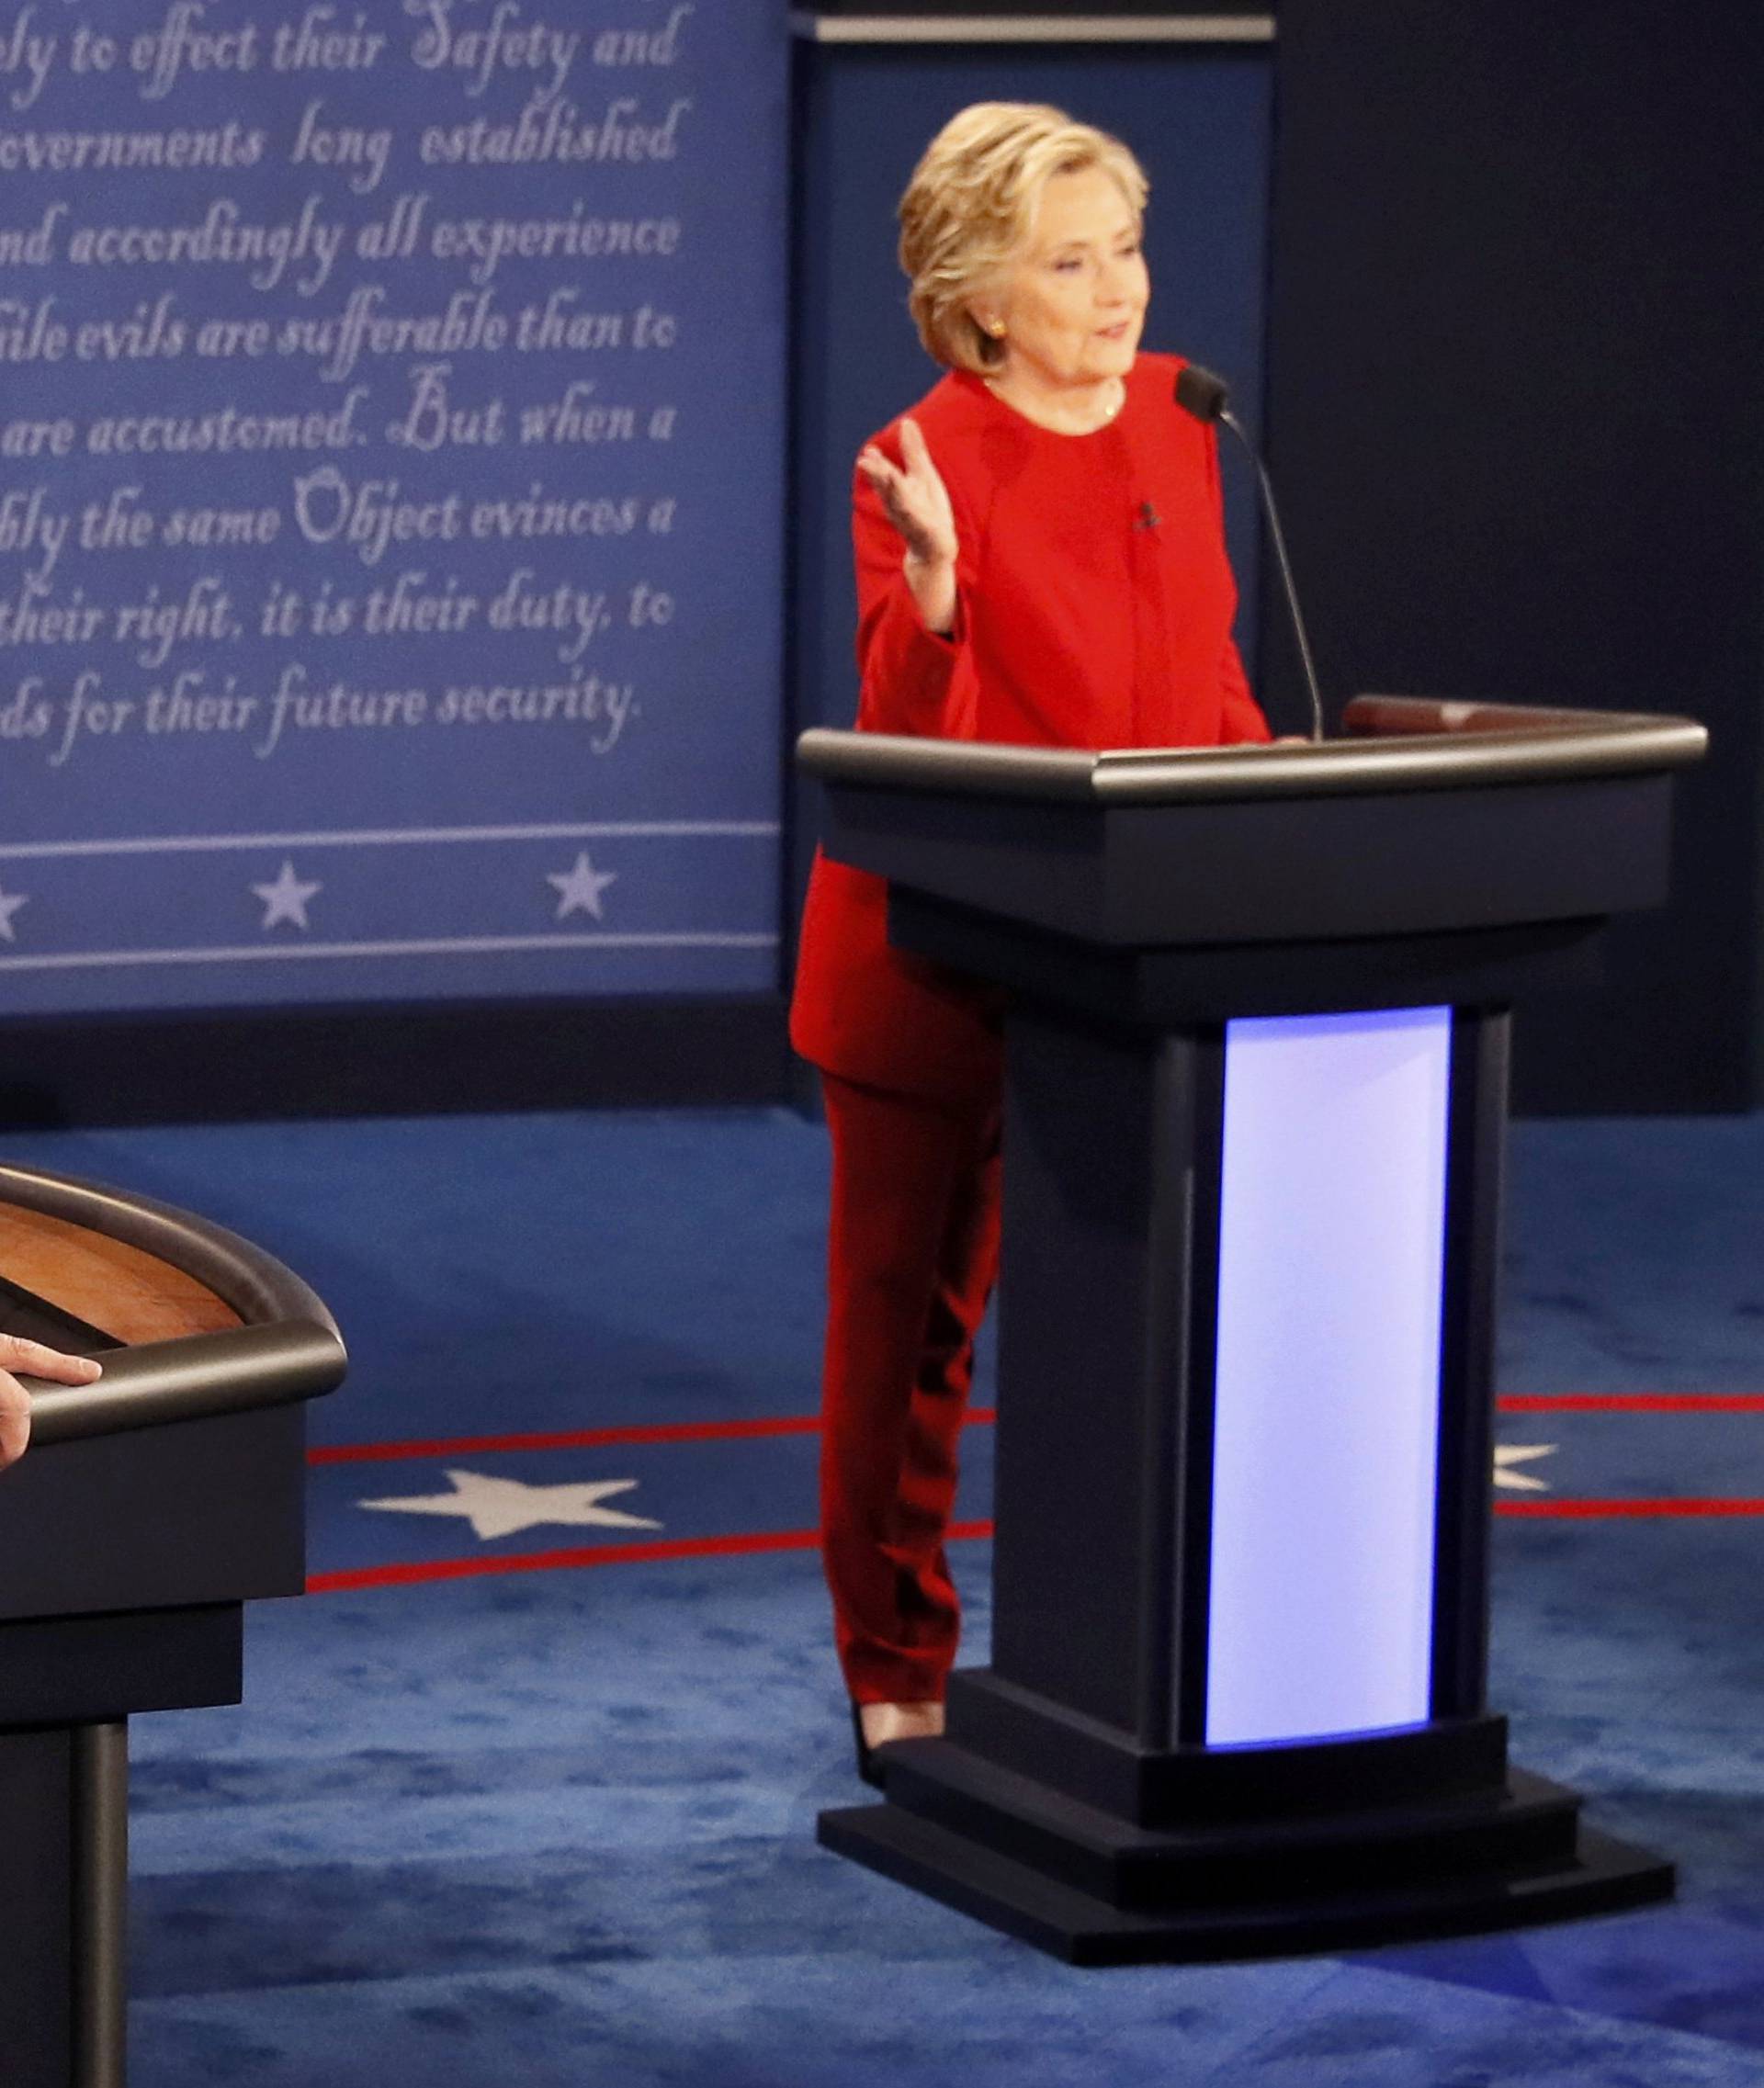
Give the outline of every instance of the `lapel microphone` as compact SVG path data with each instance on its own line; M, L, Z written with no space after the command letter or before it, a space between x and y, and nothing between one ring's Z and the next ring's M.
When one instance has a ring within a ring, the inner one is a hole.
M1305 627L1269 475L1253 443L1229 409L1229 390L1224 379L1200 366L1189 363L1179 372L1175 384L1176 403L1198 421L1221 424L1232 433L1255 466L1259 486L1307 687L1312 715L1312 741L1320 743L1324 737L1322 704L1309 644Z

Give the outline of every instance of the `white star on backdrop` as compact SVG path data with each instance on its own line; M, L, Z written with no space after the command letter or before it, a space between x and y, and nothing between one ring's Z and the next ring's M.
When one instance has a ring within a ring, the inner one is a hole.
M452 1494L384 1498L358 1502L361 1508L403 1513L458 1517L468 1519L480 1541L499 1538L544 1524L655 1529L664 1527L659 1522L600 1506L606 1497L633 1490L639 1483L633 1480L539 1486L458 1469L446 1473L455 1489Z
M251 891L265 902L266 912L261 927L266 931L284 920L303 931L308 930L307 905L323 887L320 882L303 882L297 877L290 861L286 858L274 883L252 885Z
M1559 1445L1538 1445L1534 1446L1498 1446L1495 1451L1494 1485L1501 1490L1549 1491L1548 1484L1540 1478L1514 1471L1510 1467L1555 1453Z
M9 942L17 941L13 921L13 915L28 901L26 895L8 895L0 887L0 938Z
M603 919L602 893L617 876L617 873L595 873L586 852L580 852L571 871L547 875L547 881L553 885L560 896L555 918L560 920L578 911L585 911L597 920Z

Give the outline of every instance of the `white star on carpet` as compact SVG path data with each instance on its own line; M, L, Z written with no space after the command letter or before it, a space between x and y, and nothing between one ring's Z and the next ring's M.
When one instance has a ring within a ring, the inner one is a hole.
M578 911L585 911L597 920L603 919L602 895L605 887L616 879L617 873L595 873L586 852L580 852L571 871L547 875L547 881L553 885L560 896L555 918L560 920Z
M265 902L266 910L261 928L266 930L285 921L303 931L308 930L307 905L323 887L319 882L303 882L297 877L290 861L286 858L274 883L252 885L251 891Z
M0 887L0 938L9 942L17 941L13 921L13 915L28 901L26 895L8 895Z
M1534 1461L1555 1452L1557 1445L1498 1446L1495 1451L1494 1485L1501 1490L1549 1491L1548 1484L1542 1479L1512 1470L1515 1465Z
M662 1529L662 1523L600 1506L606 1497L634 1489L639 1482L632 1480L544 1486L459 1470L449 1470L447 1474L455 1490L452 1494L365 1500L357 1504L361 1508L414 1514L459 1517L469 1520L480 1541L502 1537L545 1524L653 1529Z

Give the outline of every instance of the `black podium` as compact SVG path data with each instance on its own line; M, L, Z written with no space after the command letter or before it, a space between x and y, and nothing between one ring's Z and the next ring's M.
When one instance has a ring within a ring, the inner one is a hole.
M249 1598L299 1594L304 1586L304 1402L340 1383L346 1360L334 1320L307 1285L254 1246L199 1218L141 1197L23 1168L0 1168L0 1326L71 1350L101 1354L106 1374L89 1388L34 1384L31 1448L0 1481L0 2074L7 2088L122 2088L126 2067L127 1718L134 1712L236 1702L242 1694L243 1604ZM169 1334L130 1343L119 1330L130 1320Z
M1592 961L1608 918L1666 897L1672 772L1703 754L1703 728L1682 719L1360 697L1326 745L1095 753L809 732L799 759L828 787L827 852L891 880L890 934L899 945L1009 988L992 1665L953 1677L946 1737L887 1749L886 1803L821 1815L824 1845L1077 1963L1254 1956L1479 1930L1623 1907L1670 1894L1670 1866L1581 1826L1575 1795L1508 1764L1505 1726L1485 1700L1495 1297L1510 1008L1532 985Z

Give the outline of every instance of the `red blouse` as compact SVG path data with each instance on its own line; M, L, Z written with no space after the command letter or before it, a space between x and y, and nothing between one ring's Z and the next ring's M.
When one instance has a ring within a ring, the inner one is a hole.
M1225 547L1215 435L1172 402L1179 357L1144 355L1128 376L1124 407L1109 425L1085 435L1060 435L1029 422L968 373L947 374L912 412L951 497L960 547L956 628L945 638L926 631L901 571L902 547L876 496L859 474L854 493L862 730L1084 748L1209 745L1270 738L1230 636L1237 597ZM998 997L958 975L888 947L884 880L817 856L803 921L790 1034L797 1052L820 1067L856 1082L954 1100L983 1093L999 1077ZM899 463L898 423L876 440Z

